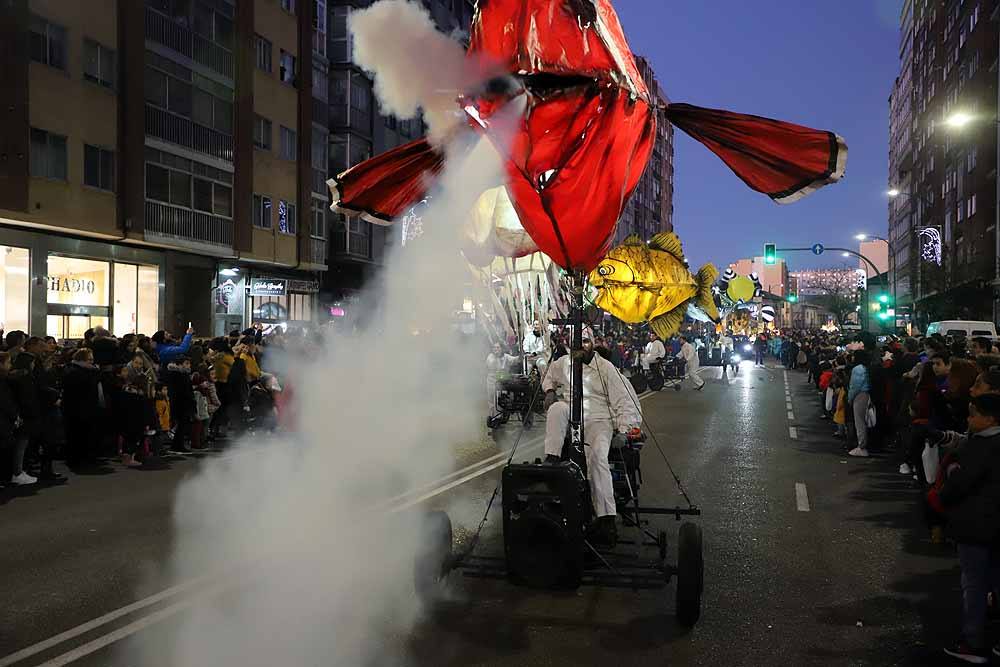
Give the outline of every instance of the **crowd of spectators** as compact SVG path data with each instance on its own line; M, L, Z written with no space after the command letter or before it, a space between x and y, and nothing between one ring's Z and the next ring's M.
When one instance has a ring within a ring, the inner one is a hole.
M947 338L937 335L922 338L861 335L852 339L817 331L795 331L773 336L767 341L769 351L789 370L800 370L822 398L821 419L834 423L834 433L849 456L865 458L875 451L915 482L932 543L955 545L960 565L963 615L961 637L944 652L961 661L984 665L990 657L985 634L988 600L995 606L1000 594L1000 353L994 341L987 338ZM1000 659L1000 643L991 652Z
M305 342L281 333L265 337L260 326L211 339L196 339L191 328L179 339L162 330L150 336L130 334L117 338L100 326L87 331L82 341L58 343L54 338L29 336L21 331L0 332L0 487L64 481L52 462L63 459L72 471L116 460L126 467L148 466L173 452L184 453L209 448L252 427L272 428L280 418L286 376L279 382L275 374L277 351Z

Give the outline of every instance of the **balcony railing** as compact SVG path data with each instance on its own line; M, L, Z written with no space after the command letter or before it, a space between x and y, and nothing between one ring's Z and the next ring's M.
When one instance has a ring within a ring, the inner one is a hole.
M234 70L233 55L229 50L197 34L147 6L145 13L145 37L183 55L232 80Z
M231 248L233 236L233 221L201 212L152 201L145 201L145 236L162 237L191 242L196 242Z
M343 256L352 257L356 259L371 260L370 245L370 237L358 234L354 234L343 231L339 231L333 234L331 253Z
M145 135L183 146L229 162L233 162L233 141L232 137L203 126L184 117L147 104L145 108Z
M323 265L327 265L328 242L327 239L310 238L310 245L309 260L312 264Z

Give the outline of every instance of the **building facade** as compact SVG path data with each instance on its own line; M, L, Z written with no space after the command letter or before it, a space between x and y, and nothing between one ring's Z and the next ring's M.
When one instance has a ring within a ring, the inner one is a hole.
M619 244L628 236L635 234L645 240L657 233L673 231L674 135L673 126L661 115L658 120L656 137L652 154L645 170L632 196L629 200L619 219L615 235L615 245ZM655 102L664 106L668 103L650 64L645 58L635 55L636 64Z
M997 251L997 116L998 0L908 0L903 3L900 24L900 69L890 100L889 186L895 195L888 208L888 228L894 260L889 281L900 305L912 307L914 321L921 330L930 321L943 318L996 319Z
M752 273L756 273L760 280L761 287L764 291L784 299L790 292L789 270L783 258L777 258L774 265L765 264L763 256L750 259L741 259L729 265L738 275L748 276Z
M0 134L0 240L0 316L6 328L77 339L90 327L104 325L115 334L184 329L190 321L201 335L218 334L257 321L290 324L315 322L319 276L326 268L325 215L313 224L312 119L311 99L314 3L306 0L99 0L81 4L48 0L9 0L0 14L3 77L0 89L8 103Z
M354 63L348 22L352 11L372 3L368 0L317 0L328 12L328 35L326 57L328 64L328 81L329 175L335 175L371 157L422 137L426 131L421 118L401 120L382 111L373 91L373 82L369 75ZM357 216L327 212L331 240L328 271L324 283L324 296L330 300L326 309L336 317L350 317L353 310L372 308L374 304L360 302L362 288L383 263L388 251L403 242L403 225L386 226L374 225ZM423 4L441 31L467 40L475 5L474 0L423 0Z

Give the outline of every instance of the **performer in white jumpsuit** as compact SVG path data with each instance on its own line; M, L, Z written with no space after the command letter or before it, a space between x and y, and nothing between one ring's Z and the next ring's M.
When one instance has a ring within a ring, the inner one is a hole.
M547 334L542 329L540 322L536 320L533 325L532 330L528 331L525 336L522 345L522 351L524 352L526 361L526 372L530 372L533 367L537 368L540 376L544 376L548 361L549 354L547 350L548 345Z
M721 357L723 369L723 375L727 375L728 366L731 365L731 360L734 353L734 340L728 333L724 332L718 341L721 353Z
M487 403L491 411L494 409L496 401L497 380L498 374L505 372L510 366L512 362L516 362L517 358L511 355L504 353L500 343L494 343L492 352L488 356L486 360L487 376Z
M649 333L649 341L645 346L642 362L643 370L649 371L650 364L662 360L666 355L666 351L662 341L659 340L655 333Z
M681 339L684 341L679 352L676 356L685 360L685 367L686 379L690 379L695 386L695 390L702 390L705 384L698 373L699 367L699 358L696 350L689 337L685 337Z
M641 424L639 403L630 384L609 361L594 352L592 338L587 337L583 343L583 404L585 452L594 509L598 518L617 515L608 456L612 437L615 430L625 433ZM573 370L572 355L565 355L551 364L543 382L543 389L548 397L550 392L555 393L550 400L558 399L547 409L545 448L547 462L553 462L560 457L570 418L570 396Z

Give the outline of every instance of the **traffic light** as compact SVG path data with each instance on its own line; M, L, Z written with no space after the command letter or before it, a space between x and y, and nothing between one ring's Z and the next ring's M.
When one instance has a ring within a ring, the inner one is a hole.
M796 303L798 300L798 296L795 294L789 294L786 299L789 303Z
M877 317L880 321L884 322L890 319L894 315L894 311L891 308L891 297L885 293L880 293L877 298L877 303L873 303L873 310L877 310Z
M764 263L767 265L776 265L776 244L772 243L766 243L764 246Z

